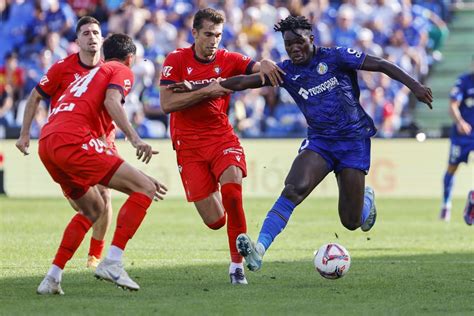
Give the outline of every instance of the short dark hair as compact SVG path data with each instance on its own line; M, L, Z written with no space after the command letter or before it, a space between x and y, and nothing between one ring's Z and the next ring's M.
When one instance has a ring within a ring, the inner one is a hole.
M211 8L207 8L203 9L200 9L194 16L193 24L193 28L198 30L202 28L203 22L204 20L208 20L214 23L215 24L221 24L225 22L225 18L223 14L220 12Z
M131 37L125 34L117 33L119 34L114 34L110 36L104 41L103 46L104 59L107 60L113 59L117 59L123 62L130 54L135 55L136 53L136 47Z
M80 31L80 28L84 25L94 23L92 24L97 24L100 28L100 22L96 19L94 17L88 16L82 16L77 23L76 28L76 35L78 35Z
M274 30L277 32L281 32L282 34L287 31L292 31L293 33L298 29L306 30L308 31L312 31L312 26L310 22L308 21L306 17L302 16L291 16L291 15L286 18L281 20L276 24L274 26Z

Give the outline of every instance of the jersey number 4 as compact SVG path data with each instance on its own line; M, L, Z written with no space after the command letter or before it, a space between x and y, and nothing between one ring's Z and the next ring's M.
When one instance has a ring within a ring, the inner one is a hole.
M95 67L97 68L92 69L86 76L80 77L74 81L71 85L70 91L72 94L73 92L75 97L79 97L84 93L87 91L88 87L91 82L93 78L97 73L99 71L100 67Z

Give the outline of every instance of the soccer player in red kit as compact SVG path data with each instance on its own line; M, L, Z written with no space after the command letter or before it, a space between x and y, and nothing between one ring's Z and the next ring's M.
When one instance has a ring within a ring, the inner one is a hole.
M177 163L188 201L193 202L205 224L210 228L216 230L224 226L227 218L227 230L231 259L229 271L231 284L247 284L242 263L242 258L237 251L235 241L238 235L246 231L246 223L242 200L242 178L246 176L246 166L245 155L238 138L234 133L227 115L230 97L229 92L218 84L219 80L240 74L249 74L263 71L263 67L246 56L218 48L223 30L224 16L216 10L208 8L199 10L194 17L192 34L196 42L190 47L176 50L168 55L163 64L160 86L161 103L164 112L171 113L170 128L172 143L177 155ZM186 80L194 83L215 82L206 88L190 93L175 93L166 86ZM265 64L265 69L270 73L275 70L274 63Z
M80 76L102 63L100 52L103 41L99 22L95 18L88 16L84 16L78 22L76 28L77 39L76 42L80 49L79 53L70 55L66 58L55 63L41 79L37 86L31 92L26 105L20 136L16 144L17 148L27 156L28 150L30 139L30 130L32 122L39 104L42 99L49 99L52 111L59 98L70 84ZM112 208L110 192L106 187L99 185L97 186L106 204L107 210L94 224L89 250L88 257L87 266L95 268L98 264L104 247L104 239L108 228L112 220ZM112 124L110 129L107 134L107 143L109 147L115 150L114 140L115 132ZM70 198L70 203L76 211L80 211Z
M92 225L105 211L105 204L96 185L100 184L130 195L119 211L114 236L106 258L100 262L94 274L98 278L110 281L123 288L137 291L140 286L129 277L122 264L122 255L128 241L132 238L142 221L153 198L161 199L166 192L166 187L125 162L108 148L101 137L114 121L123 132L136 150L137 157L147 163L156 152L152 150L151 146L142 141L130 124L122 106L125 97L133 85L133 74L130 68L135 57L136 48L129 36L122 34L114 34L104 41L103 48L106 62L71 83L50 113L48 122L42 129L39 144L39 156L51 176L61 187L67 196L72 199L81 211L74 216L66 228L60 246L50 269L36 291L40 294L63 294L60 284L63 269L81 243L85 235Z

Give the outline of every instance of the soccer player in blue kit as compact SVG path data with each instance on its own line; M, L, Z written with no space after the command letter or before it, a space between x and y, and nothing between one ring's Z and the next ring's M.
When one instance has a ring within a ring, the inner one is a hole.
M335 172L339 189L339 214L342 225L351 231L360 227L363 231L369 231L376 221L376 210L374 200L374 191L369 187L365 187L365 178L370 166L370 139L376 132L373 121L362 108L359 102L359 89L356 70L365 70L382 72L406 85L415 94L419 101L424 102L431 108L432 94L430 89L422 85L397 66L383 59L365 54L350 48L332 48L316 47L313 42L312 26L304 16L290 16L275 25L275 31L282 32L286 50L290 59L277 64L281 69L281 73L262 80L259 75L235 76L220 82L223 87L235 91L261 87L267 85L279 85L288 91L306 118L308 125L308 137L303 142L287 176L282 193L266 216L256 244L245 234L239 235L236 242L238 250L245 259L247 267L252 271L260 270L263 256L276 237L285 227L293 211L331 171ZM201 87L180 83L169 87L178 91L194 90Z
M444 188L443 203L440 215L441 220L449 221L451 216L451 196L455 173L460 163L467 163L468 159L469 153L474 150L474 134L473 130L474 120L474 56L471 71L460 76L456 82L450 93L450 113L453 119L454 123L451 130L450 141L451 141L448 166L444 176L443 186ZM467 225L472 225L474 220L474 191L470 190L468 196L464 213L464 219Z

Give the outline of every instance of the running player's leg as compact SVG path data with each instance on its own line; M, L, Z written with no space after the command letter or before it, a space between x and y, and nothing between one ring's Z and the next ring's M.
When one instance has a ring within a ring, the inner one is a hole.
M365 213L363 211L364 205L365 174L360 170L347 168L340 171L337 175L337 181L339 189L339 207L338 205L340 219L343 226L350 230L354 230L360 227L365 220L361 215L364 213L367 217L371 206L370 203Z
M302 202L327 175L331 170L328 160L324 158L317 152L310 150L302 150L295 159L288 175L285 181L285 187L280 196L267 214L259 234L257 243L254 247L248 236L242 235L238 236L237 246L240 253L244 256L249 269L255 271L259 269L261 265L261 259L274 240L284 229L295 207Z
M112 242L106 257L98 266L95 273L97 278L104 279L113 282L119 286L125 288L132 290L138 290L139 286L129 277L122 264L122 256L128 242L134 235L143 220L156 192L165 193L161 189L154 184L148 177L124 161L113 175L108 183L109 187L117 190L129 195L129 197L122 206L117 217L117 223Z
M100 194L105 204L105 211L92 226L92 234L90 242L89 250L88 254L87 267L96 268L101 258L105 243L105 236L110 225L112 221L113 209L112 210L111 194L110 190L106 187L101 185L97 185Z
M80 194L71 197L76 198L73 203L80 211L71 220L64 231L62 240L56 254L51 267L46 276L37 289L37 294L64 294L60 285L64 268L66 264L72 257L95 220L100 217L105 210L105 205L96 187L90 187L84 194Z
M242 189L242 180L243 174L241 168L232 164L223 171L219 180L221 187L222 203L227 214L227 231L231 260L229 271L230 279L232 284L248 284L244 274L243 263L243 258L239 253L236 246L236 240L239 235L247 232L246 220L243 206Z
M453 164L449 163L443 178L443 199L440 214L440 219L445 221L449 221L451 217L452 199L452 194L453 186L455 178L455 174L458 168L459 164Z

